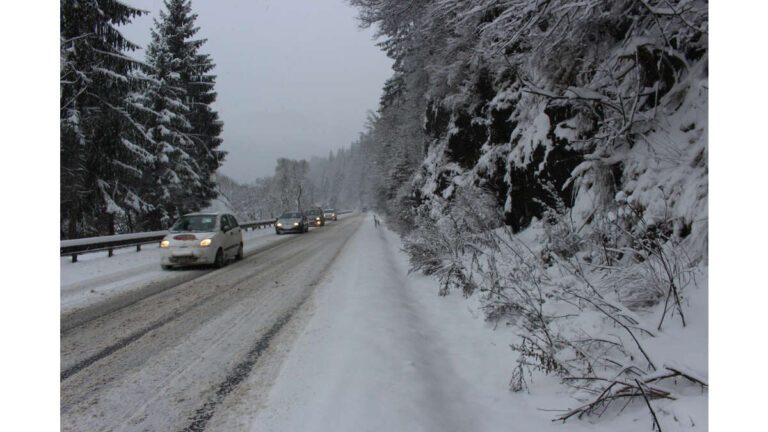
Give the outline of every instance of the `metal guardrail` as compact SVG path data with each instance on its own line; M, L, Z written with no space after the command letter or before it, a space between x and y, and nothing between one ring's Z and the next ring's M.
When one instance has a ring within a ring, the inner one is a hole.
M78 255L88 253L108 251L108 257L112 257L115 249L131 247L136 247L136 252L141 251L141 245L157 243L168 233L168 230L139 233L133 233L108 236L93 237L60 241L60 256L71 256L72 262L77 262ZM239 225L244 230L260 229L266 227L271 226L275 223L275 219L246 222Z
M250 222L240 224L240 228L247 230L259 229L274 225L277 219L269 219L265 220Z

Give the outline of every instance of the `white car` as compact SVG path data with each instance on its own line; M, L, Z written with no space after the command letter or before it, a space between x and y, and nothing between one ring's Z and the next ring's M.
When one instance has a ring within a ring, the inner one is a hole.
M167 269L177 266L200 265L212 264L218 268L222 267L229 259L240 260L243 256L243 244L242 233L237 221L233 215L225 213L194 213L182 216L173 226L160 244L162 250L161 267Z
M337 221L337 214L334 208L323 209L324 215L324 217L326 221L330 220Z

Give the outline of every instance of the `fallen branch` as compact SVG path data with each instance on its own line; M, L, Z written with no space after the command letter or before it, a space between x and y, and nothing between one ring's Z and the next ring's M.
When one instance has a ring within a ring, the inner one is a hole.
M652 414L654 421L654 430L662 431L655 413L650 404L650 399L666 399L673 400L677 399L670 392L651 385L661 380L679 377L685 378L704 387L708 387L707 383L693 373L686 371L681 367L664 365L665 371L633 379L634 383L629 382L618 379L610 379L598 377L567 377L562 379L566 381L603 381L608 383L596 398L590 402L567 412L557 417L552 421L565 421L574 416L580 417L593 414L599 409L603 409L599 416L605 411L612 402L618 399L642 397Z
M652 415L654 423L654 429L659 431L657 432L662 432L661 426L655 413L650 403L650 401L643 388L643 384L641 384L639 380L635 379L635 381L645 401L648 408Z

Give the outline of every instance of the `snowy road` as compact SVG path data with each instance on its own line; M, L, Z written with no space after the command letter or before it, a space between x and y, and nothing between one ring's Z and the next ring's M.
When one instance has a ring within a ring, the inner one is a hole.
M305 235L286 236L237 263L204 274L64 331L61 337L61 424L64 431L498 431L563 431L541 407L562 406L563 400L511 393L507 385L513 358L509 349L510 333L491 330L472 302L457 295L437 297L438 284L432 278L408 273L408 263L399 237L384 228L375 228L370 216L353 215ZM568 431L603 431L612 429L569 423Z
M304 235L282 236L277 244L217 271L209 272L87 322L61 333L61 430L82 431L115 430L206 430L223 402L231 403L242 381L254 371L254 366L271 346L289 346L295 316L362 220L353 216ZM270 380L269 364L259 365L256 376Z
M162 271L159 264L161 252L159 248L146 245L139 254L131 248L116 249L114 257L108 258L106 252L86 254L82 255L77 263L72 263L68 257L61 257L60 268L61 273L60 284L61 329L67 330L94 318L210 272L212 269L197 269L193 268L176 271ZM290 240L293 236L276 236L271 228L244 232L244 252L246 256L261 252L279 243Z

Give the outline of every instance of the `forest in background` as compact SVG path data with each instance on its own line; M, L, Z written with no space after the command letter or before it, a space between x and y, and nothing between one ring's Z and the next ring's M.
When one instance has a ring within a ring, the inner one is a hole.
M216 178L220 195L230 210L243 220L258 220L275 218L284 212L318 206L340 210L350 210L359 209L367 205L366 185L368 181L366 159L359 146L354 144L349 147L331 151L327 157L312 157L309 161L283 158L278 159L273 175L256 179L252 183L241 184L223 174L218 174Z

